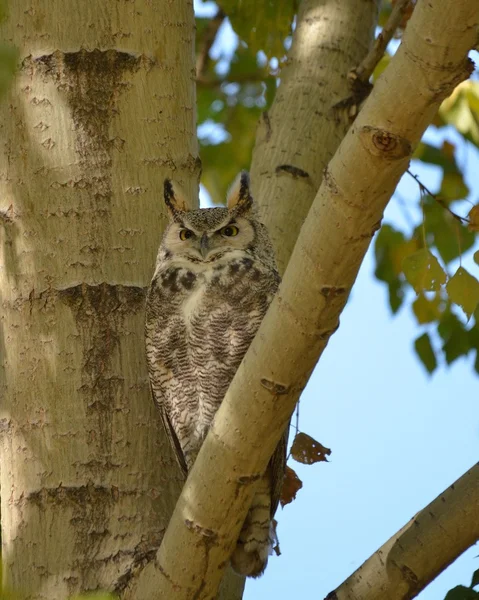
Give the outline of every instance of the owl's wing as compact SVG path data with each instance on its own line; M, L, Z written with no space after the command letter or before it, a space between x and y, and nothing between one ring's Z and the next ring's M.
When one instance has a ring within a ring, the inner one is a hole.
M286 428L270 460L269 466L270 464L272 482L271 499L271 518L273 518L279 504L286 466L287 450L290 426L290 421L288 421Z
M158 407L163 425L171 446L173 449L178 463L185 477L187 476L187 467L184 455L180 443L172 425L167 412L162 402L158 400L150 384L151 393L157 407Z

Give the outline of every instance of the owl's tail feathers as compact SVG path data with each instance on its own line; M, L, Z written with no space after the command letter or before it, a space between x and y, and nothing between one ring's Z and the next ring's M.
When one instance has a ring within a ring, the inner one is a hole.
M271 519L271 492L268 478L264 477L260 482L252 503L244 523L235 549L231 558L232 567L238 574L250 577L259 577L264 571L267 565L268 558L277 544L275 521Z

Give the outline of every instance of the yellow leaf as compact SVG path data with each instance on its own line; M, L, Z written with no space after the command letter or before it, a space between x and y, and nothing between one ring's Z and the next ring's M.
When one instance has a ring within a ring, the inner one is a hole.
M474 206L473 206L468 215L469 222L468 227L469 230L475 232L479 232L479 204L478 204Z
M446 288L450 300L461 307L469 318L475 310L479 302L479 281L466 270L462 267L459 268L453 277L448 281Z
M417 251L418 247L418 242L414 237L413 239L407 240L401 243L396 246L392 247L390 252L392 265L396 275L399 275L402 271L402 267L404 259L412 254Z
M438 291L441 285L445 283L447 278L445 273L435 256L428 249L422 249L405 258L403 262L403 271L406 278L417 293L424 291Z
M424 294L420 294L413 304L413 310L419 324L430 323L439 319L442 313L440 308L441 299L439 293L431 300L427 299Z

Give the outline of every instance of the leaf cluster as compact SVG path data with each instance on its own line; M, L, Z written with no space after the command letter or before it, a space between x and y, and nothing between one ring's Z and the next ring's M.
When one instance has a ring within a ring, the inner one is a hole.
M479 586L479 569L473 573L471 584L469 587L464 586L460 585L455 587L448 592L444 600L479 600L479 591L475 590L474 588Z
M449 365L459 358L475 352L475 371L479 374L479 284L478 277L479 251L474 252L479 228L479 205L471 205L467 199L470 194L463 171L457 163L455 146L446 140L440 148L421 142L415 154L415 160L442 169L440 188L434 196L425 192L424 186L420 185L419 196L421 218L406 234L390 224L384 225L377 236L375 244L376 277L387 285L391 310L395 314L404 303L408 290L413 289L417 296L412 303L412 310L418 324L423 331L415 340L414 347L419 358L429 373L433 372L442 358Z
M218 36L230 26L235 32L223 39L222 50L218 50L218 45L213 44L202 73L197 73L197 103L198 131L203 169L202 181L214 203L223 203L225 191L240 169L249 169L255 137L257 123L261 115L271 104L276 91L281 62L285 59L286 49L290 42L291 30L296 7L296 0L286 0L279 3L269 0L236 2L232 0L226 0L220 3L221 10L225 12L228 18L219 31ZM201 52L202 40L212 18L196 17L197 52Z

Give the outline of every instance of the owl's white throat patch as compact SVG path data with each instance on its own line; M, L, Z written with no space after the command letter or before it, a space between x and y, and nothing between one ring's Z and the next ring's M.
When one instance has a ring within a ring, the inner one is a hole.
M204 294L206 289L206 285L204 281L199 281L192 292L186 297L182 304L182 310L186 323L189 324L194 317L198 310L201 305Z

